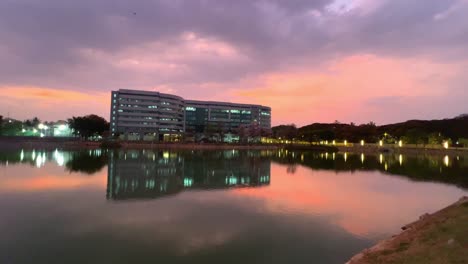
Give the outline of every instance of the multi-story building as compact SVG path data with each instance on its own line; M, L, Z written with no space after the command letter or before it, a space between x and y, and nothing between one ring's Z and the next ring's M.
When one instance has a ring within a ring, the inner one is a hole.
M111 132L113 135L118 134L122 135L127 139L141 139L150 138L163 139L163 136L169 137L177 137L184 133L185 129L184 115L185 111L185 104L182 97L156 92L125 90L122 89L117 91L113 91L111 97Z
M240 129L267 131L271 130L271 109L267 106L221 102L185 100L177 96L155 92L128 90L112 91L111 114L111 133L114 135L118 134L127 139L154 139L167 141L177 139L184 135L196 139L205 138L214 134L232 137L239 134Z

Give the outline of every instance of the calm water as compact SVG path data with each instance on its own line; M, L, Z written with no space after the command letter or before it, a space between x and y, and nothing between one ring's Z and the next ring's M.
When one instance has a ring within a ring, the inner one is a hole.
M357 252L381 239L399 231L401 226L416 219L423 213L435 211L468 194L468 160L460 157L431 158L390 155L371 156L343 154L275 151L123 151L109 152L97 150L76 152L27 150L0 154L0 263L268 263L343 263Z

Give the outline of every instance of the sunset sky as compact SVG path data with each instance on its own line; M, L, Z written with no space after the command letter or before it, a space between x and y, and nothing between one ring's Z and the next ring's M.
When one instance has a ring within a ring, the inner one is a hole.
M346 122L383 124L413 119L430 119L451 117L468 112L468 0L197 0L151 0L131 1L109 0L1 0L0 6L0 115L21 119L35 117L49 121L94 113L109 118L110 91L122 88L149 90L176 94L188 99L217 100L268 105L272 108L273 125L288 123L303 125L315 122Z

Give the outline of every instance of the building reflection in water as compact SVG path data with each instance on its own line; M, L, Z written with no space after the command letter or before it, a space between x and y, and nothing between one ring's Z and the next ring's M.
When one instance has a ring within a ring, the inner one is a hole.
M136 150L128 150L126 151L118 151L109 153L107 198L115 200L146 198L156 198L178 193L185 190L196 189L215 189L234 188L257 187L269 185L270 181L270 159L258 152L238 151L234 150L224 151L185 151L181 152Z

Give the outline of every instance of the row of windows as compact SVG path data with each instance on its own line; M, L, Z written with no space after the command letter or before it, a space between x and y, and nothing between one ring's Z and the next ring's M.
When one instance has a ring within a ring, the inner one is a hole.
M234 109L230 110L226 109L218 109L212 108L211 111L211 113L221 112L222 113L230 113L228 112L235 114L251 114L251 111L249 110L240 110ZM190 111L192 112L197 110L198 109L205 109L203 110L207 111L207 108L197 108L189 106L185 108L186 111Z
M157 109L158 107L159 106L153 105L143 105L125 104L120 104L120 107L138 108L142 108ZM162 108L160 107L161 110L177 111L184 110L182 109L176 108L164 107Z
M163 121L176 121L183 122L183 120L175 118L163 118L147 116L142 116L124 115L119 115L119 118L123 118L138 119L158 120Z
M179 105L181 104L157 100L150 100L140 99L124 98L120 97L119 100L119 101L123 102L136 103L142 102L147 103L158 103L162 105Z

